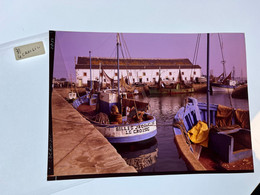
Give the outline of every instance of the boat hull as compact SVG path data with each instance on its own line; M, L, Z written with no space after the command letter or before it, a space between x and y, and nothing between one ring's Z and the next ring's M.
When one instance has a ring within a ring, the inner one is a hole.
M220 84L213 84L215 83L211 84L212 91L215 92L231 93L232 93L235 88L235 86L226 85Z
M129 143L143 141L149 139L153 137L157 134L156 120L153 116L153 119L145 121L138 123L124 124L112 125L102 124L96 123L92 121L92 122L105 138L106 137L110 143Z
M234 170L253 171L251 137L250 130L244 125L240 123L241 127L234 123L239 119L233 117L231 118L233 127L231 126L218 126L221 124L216 120L218 109L224 109L218 107L220 105L210 104L210 113L211 119L210 121L213 126L208 136L208 148L204 148L200 145L192 143L187 134L187 132L191 129L200 121L207 120L207 105L204 103L198 103L196 99L192 98L189 98L189 102L184 109L184 106L177 112L174 119L175 121L173 129L174 135L174 140L177 146L180 155L184 160L188 168L193 171L214 170ZM243 161L249 161L246 166ZM202 159L200 157L202 151ZM238 111L242 113L242 110Z
M194 88L187 88L181 89L165 88L155 88L151 87L150 89L149 87L149 91L150 95L168 95L181 94L192 93L194 92Z
M156 120L154 116L151 116L149 120L141 121L143 122L129 123L125 123L126 117L123 118L123 124L101 124L94 121L90 119L90 116L85 116L100 132L103 136L107 138L109 142L114 143L128 143L144 141L153 137L157 134ZM116 99L117 101L117 96L111 95L101 94L98 102L99 104L100 111L109 115L112 106L117 104ZM73 108L78 109L81 104L87 104L92 101L90 97L86 95L77 99L73 103ZM123 99L123 102L126 102L131 108L131 100L127 101L127 99ZM142 103L135 101L135 104L142 107ZM89 109L88 106L85 110L86 114ZM99 96L95 96L95 99Z

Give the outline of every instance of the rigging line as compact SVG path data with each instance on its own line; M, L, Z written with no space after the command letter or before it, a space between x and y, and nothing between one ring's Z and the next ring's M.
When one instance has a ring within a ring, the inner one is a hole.
M222 59L223 67L224 79L226 77L225 62L223 50L223 40L219 33L218 32L218 37L220 46Z
M112 36L115 36L112 34L105 39L104 40L101 44L92 50L93 51L95 51L105 44L108 40L110 40Z
M127 76L128 81L129 79L129 75L128 64L129 62L127 58L127 54L125 58L124 51L123 50L124 44L121 44L121 39L119 36L120 40L120 50L123 57L125 63L124 64L126 68Z
M130 59L131 59L131 56L127 45L122 33L121 32L122 39L124 43L125 49L126 47L126 51Z
M193 65L196 65L197 61L198 52L199 50L200 38L201 34L198 34L197 36L195 48L193 59L192 61ZM192 77L194 73L193 74L194 70L193 72L194 69L192 67L190 77Z
M62 51L60 47L60 43L59 38L56 38L56 42L58 43L57 46L59 51L62 58L63 65L65 66L66 73L68 78L69 78L69 74L68 67L66 65Z
M123 48L122 47L120 35L119 37L120 47L123 58L124 58ZM133 98L134 102L134 106L136 111L137 117L138 119L138 112L136 104L136 100L134 99ZM128 72L128 68L127 71L127 79L129 80ZM127 68L127 59L125 65ZM122 32L121 35L121 36L123 40L124 40L122 36ZM122 44L125 45L127 44Z
M112 52L110 56L111 59L113 55L116 55L114 54L116 50L116 46L115 46L113 51Z
M197 59L199 51L200 42L201 34L199 34L198 41L197 53L196 55L195 62L195 66L197 63Z
M198 39L199 35L198 33L196 41L194 54L192 62L194 65L195 61L195 57L197 52L198 43Z
M128 59L132 60L131 59L130 52L129 51L125 40L122 33L121 34L122 42L122 46L123 46L126 52L126 63L125 63L127 70L127 78L130 82L129 75L129 71L127 65L128 67L129 61ZM121 48L122 50L124 49L122 48Z

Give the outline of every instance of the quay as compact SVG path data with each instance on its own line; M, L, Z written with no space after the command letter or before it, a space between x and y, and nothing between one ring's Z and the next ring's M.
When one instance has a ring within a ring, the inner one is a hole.
M67 89L53 89L52 96L52 125L53 147L53 165L54 175L49 175L49 177L72 175L100 174L121 173L138 173L133 167L128 165L122 157L118 154L116 150L107 140L91 123L81 116L81 114L70 105L64 98Z

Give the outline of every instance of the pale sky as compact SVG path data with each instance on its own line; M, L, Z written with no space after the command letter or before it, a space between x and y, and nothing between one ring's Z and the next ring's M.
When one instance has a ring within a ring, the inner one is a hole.
M54 77L59 78L64 77L69 78L70 76L75 80L75 57L80 56L89 56L89 51L92 51L92 57L116 57L116 33L100 33L78 32L68 32L58 31L56 34L55 57L54 64ZM198 34L169 34L135 33L123 33L123 37L127 46L131 58L187 58L192 62L194 57L196 41L197 41ZM219 33L223 41L223 53L226 64L226 73L229 74L235 66L235 76L238 77L242 76L246 78L246 63L245 40L243 33ZM210 68L215 76L219 75L223 72L222 58L218 34L215 33L210 35ZM206 34L201 34L197 59L197 63L195 64L202 66L202 73L206 75ZM122 58L121 52L119 57ZM123 51L126 55L126 50Z

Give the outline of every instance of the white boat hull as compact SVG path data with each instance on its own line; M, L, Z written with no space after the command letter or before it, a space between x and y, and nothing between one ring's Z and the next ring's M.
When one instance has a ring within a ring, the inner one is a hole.
M231 93L233 92L234 88L222 87L216 86L212 86L212 91L215 92Z
M109 142L114 143L125 143L136 142L146 140L154 137L157 133L156 121L154 117L153 119L146 121L145 121L138 123L127 124L113 125L108 125L94 124L96 127L101 133L103 135L107 138Z

